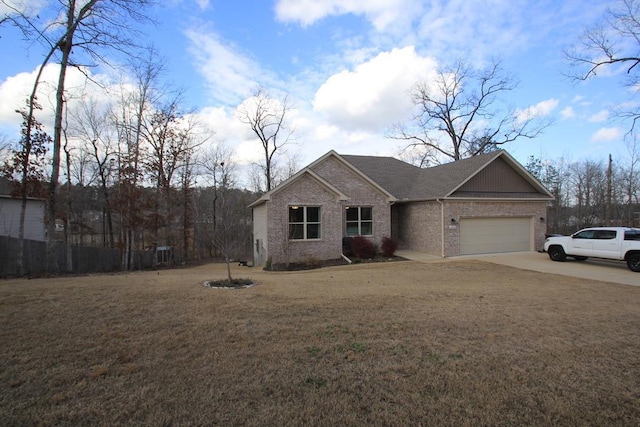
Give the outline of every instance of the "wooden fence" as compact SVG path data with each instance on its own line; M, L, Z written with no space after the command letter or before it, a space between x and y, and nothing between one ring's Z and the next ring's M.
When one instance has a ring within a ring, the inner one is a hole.
M57 258L57 272L82 274L89 273L110 272L122 270L122 252L118 249L94 247L71 246L71 251L62 243L58 243L56 248ZM47 269L46 242L25 240L24 245L24 259L25 275L41 275L49 273ZM19 274L17 270L17 261L19 240L15 238L0 236L0 277L15 276ZM132 255L134 268L138 270L151 268L155 267L155 251L138 251ZM67 258L70 253L71 259L71 269L67 269Z

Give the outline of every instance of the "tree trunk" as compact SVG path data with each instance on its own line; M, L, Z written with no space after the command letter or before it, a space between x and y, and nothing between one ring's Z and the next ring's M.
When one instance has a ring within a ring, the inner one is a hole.
M62 135L62 127L64 104L64 97L66 74L73 42L73 25L75 17L75 1L70 1L67 17L67 35L59 42L58 47L62 54L56 92L56 98L52 160L52 171L49 185L48 198L48 227L47 254L48 268L49 272L55 273L59 270L57 265L55 228L56 222L56 193L58 185L60 162L60 155Z

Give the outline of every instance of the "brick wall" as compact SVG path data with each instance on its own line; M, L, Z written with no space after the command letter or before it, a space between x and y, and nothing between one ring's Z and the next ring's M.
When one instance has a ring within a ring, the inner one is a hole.
M365 179L348 167L334 157L328 157L326 160L314 166L313 171L336 187L347 196L349 200L342 202L343 211L345 206L371 206L373 214L373 235L372 239L376 245L380 245L382 238L391 236L391 208L386 195L381 192ZM344 213L342 211L340 233L344 236Z
M445 203L444 217L445 219L445 256L455 256L459 255L460 227L449 229L447 221L453 218L459 223L460 219L469 218L492 217L529 217L533 218L534 230L534 250L542 248L545 239L547 206L546 202L536 202L516 201L512 202L480 201L449 201ZM540 217L545 218L545 223L539 220Z
M414 250L438 256L442 256L441 241L442 237L441 218L441 211L440 204L436 202L416 202L412 203L398 204L394 206L394 210L398 215L397 236L401 248Z
M267 204L268 213L267 252L273 264L301 262L340 258L342 251L342 239L344 235L344 211L346 206L371 206L373 213L373 242L380 245L383 237L391 236L390 206L385 195L375 188L363 178L341 162L332 157L328 158L313 167L313 171L347 196L348 200L344 201L338 200L337 194L308 174L303 174L283 188L274 192ZM288 208L293 205L302 206L321 206L321 238L317 240L288 240Z
M276 191L268 203L268 254L273 264L278 264L290 262L305 262L315 260L339 258L341 253L341 204L337 199L337 195L309 175L302 175L281 191ZM321 238L316 240L288 240L288 214L289 206L321 206Z
M450 221L452 217L459 223L460 219L467 218L496 217L533 217L534 231L534 250L540 249L544 242L546 227L546 219L547 207L546 202L529 202L515 201L511 202L483 201L444 201L444 224L442 224L441 205L435 201L398 204L393 207L396 219L395 230L395 236L400 243L401 248L414 250L434 255L447 257L459 255L460 229L459 225L450 228ZM444 233L444 254L442 246L442 233ZM540 217L545 218L545 222L539 221Z

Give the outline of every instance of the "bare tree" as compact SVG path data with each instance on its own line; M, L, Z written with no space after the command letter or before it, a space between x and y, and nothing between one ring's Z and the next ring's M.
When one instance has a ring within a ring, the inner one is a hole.
M142 193L143 169L142 165L147 149L143 132L143 126L148 116L152 114L153 106L158 103L164 91L158 88L158 80L164 69L163 60L159 57L154 49L147 49L147 56L138 62L131 62L130 67L134 77L133 90L127 82L122 84L119 101L112 114L117 134L118 146L118 169L116 203L119 208L122 225L120 231L120 241L123 246L122 265L125 270L133 267L132 254L135 248L140 249L139 234L144 231L144 224L145 220L142 207L146 205Z
M640 18L640 0L618 0L614 6L607 8L604 15L600 21L594 25L586 28L576 44L565 52L566 57L573 69L568 76L578 80L586 80L609 71L624 70L626 75L625 84L630 87L636 87L640 80ZM640 106L630 110L618 111L617 115L622 118L631 120L631 131L633 131L636 122L640 116ZM633 93L638 93L634 88Z
M575 225L579 228L597 225L602 225L605 217L606 191L607 186L606 181L606 168L602 161L585 160L572 163L570 167L572 182L572 193L575 204Z
M201 171L200 173L213 188L212 213L212 222L211 239L215 234L216 228L218 221L218 204L220 185L223 183L229 184L230 178L236 174L236 165L232 158L232 150L223 143L219 143L210 146L201 152L199 163Z
M259 165L262 170L266 185L266 191L270 190L274 185L277 156L283 152L282 147L291 141L294 130L287 125L285 120L287 115L293 107L288 96L278 99L272 97L266 89L259 87L254 92L252 97L239 107L238 112L240 120L249 126L252 132L261 143L265 161Z
M214 232L214 244L216 248L224 257L227 267L228 282L232 282L233 279L231 274L230 263L233 257L241 248L242 240L237 238L242 234L240 228L242 224L242 216L237 215L237 203L234 204L232 188L234 184L234 176L226 169L224 161L218 167L219 175L216 179L218 183L217 196L219 199L219 212L220 220Z
M640 213L634 212L634 205L640 212L640 145L635 137L627 143L627 148L629 156L626 166L622 168L620 175L620 192L623 196L622 202L625 206L625 212L624 216L627 222L630 226L634 226L634 213L640 216Z
M14 9L16 13L11 16L11 21L20 28L27 39L41 43L46 50L31 93L29 105L33 105L44 67L54 58L60 63L55 92L52 162L48 194L48 262L50 271L57 271L55 247L56 193L58 185L60 166L60 154L62 143L63 120L65 105L65 86L68 67L76 67L82 71L81 61L86 60L95 63L105 62L104 52L110 50L130 55L136 45L132 39L125 37L133 32L131 22L148 20L147 14L141 12L143 8L153 3L152 0L65 0L58 2L58 8L52 16L27 16L22 12ZM30 107L27 123L31 123L35 111ZM29 130L26 137L31 138Z
M473 71L463 62L459 61L452 68L440 69L433 81L417 82L411 94L417 112L409 124L398 124L391 131L390 137L408 143L408 147L417 147L425 151L419 163L426 166L430 163L440 163L442 158L455 161L494 150L507 143L520 138L532 138L538 135L548 124L529 114L517 113L514 109L503 106L499 101L499 96L511 91L517 86L513 78L502 73L499 63L494 63L488 68L480 72Z
M4 163L8 158L10 154L11 150L11 145L8 138L4 135L0 135L0 163Z
M103 230L103 245L113 248L115 244L112 212L111 189L114 175L116 171L116 161L117 151L112 124L110 120L111 115L109 107L101 108L95 99L89 97L82 100L75 109L69 112L72 119L70 132L72 136L83 141L84 145L80 151L90 156L102 195L103 209L103 222L106 226Z
M170 232L173 215L172 210L172 192L176 175L188 159L189 163L195 150L200 141L196 144L194 140L195 124L191 116L182 114L179 110L179 100L176 98L160 109L154 112L144 124L144 135L150 150L146 165L156 188L156 236L159 236L159 232L164 230L164 244L171 245L172 236Z

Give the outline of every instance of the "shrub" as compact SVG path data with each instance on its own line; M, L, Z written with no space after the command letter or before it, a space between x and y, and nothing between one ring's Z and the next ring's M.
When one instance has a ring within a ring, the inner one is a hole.
M342 242L342 251L345 256L349 257L354 256L353 249L353 237L343 237Z
M375 251L374 244L368 239L362 236L355 236L352 240L352 251L354 256L362 259L367 258L371 258L375 256Z
M383 256L388 257L392 257L397 249L398 245L397 240L396 242L393 238L387 237L383 237L382 242L382 252Z

